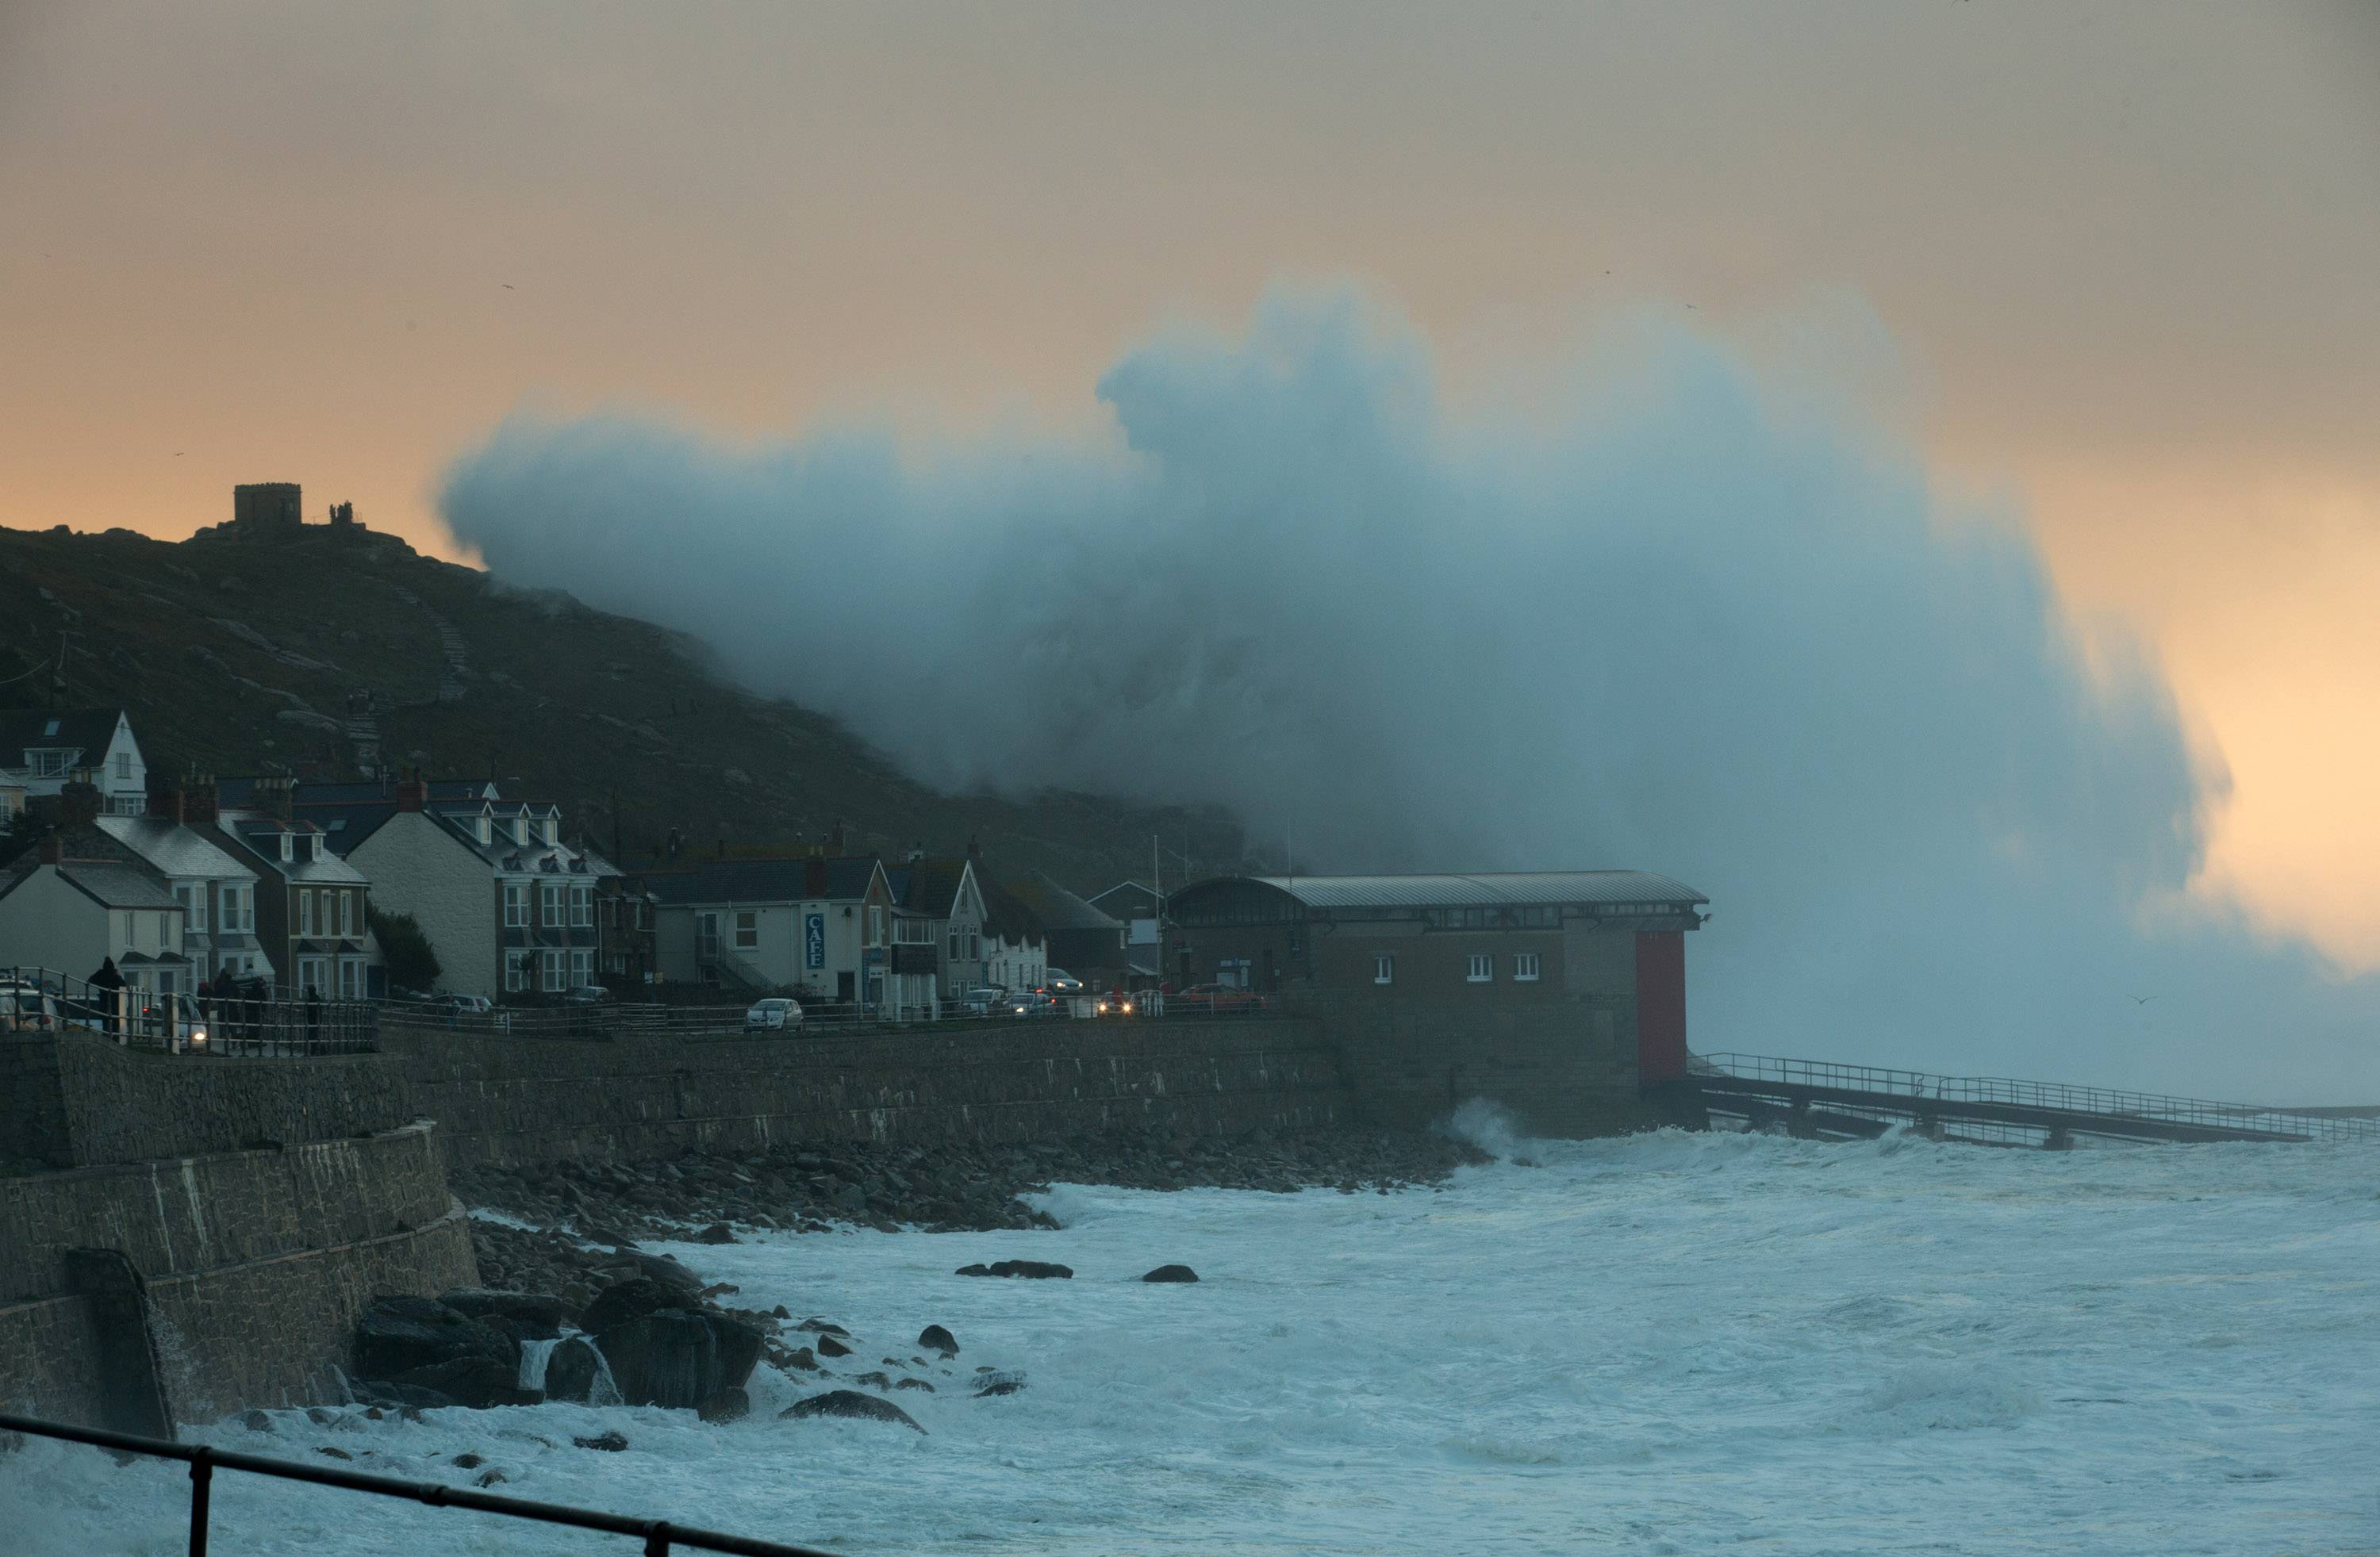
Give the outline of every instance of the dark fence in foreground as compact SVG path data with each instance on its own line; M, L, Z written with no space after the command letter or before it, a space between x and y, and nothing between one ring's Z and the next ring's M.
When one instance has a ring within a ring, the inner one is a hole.
M0 1414L0 1430L91 1445L119 1454L180 1461L188 1464L192 1491L189 1557L204 1557L208 1548L212 1478L216 1470L242 1472L444 1507L470 1510L545 1524L642 1538L647 1557L666 1557L674 1546L747 1557L832 1557L819 1550L562 1505L248 1454Z
M0 965L0 1032L81 1031L114 1040L126 1048L203 1056L290 1057L372 1052L377 1049L378 1002L289 996L257 983L239 994L157 993L134 984L102 985L42 968Z
M385 1020L412 1026L504 1036L603 1041L629 1037L666 1035L695 1039L860 1037L943 1028L1067 1021L1209 1019L1237 1020L1312 1013L1310 1002L1293 1007L1278 995L1190 998L1180 995L1133 996L1128 1002L1093 995L1047 1002L942 1000L931 1008L914 1008L899 1012L834 1004L804 1004L797 1025L778 1025L754 1012L765 1008L767 1000L724 1005L644 1004L614 1001L466 1008L446 1001L384 1002L379 1007Z

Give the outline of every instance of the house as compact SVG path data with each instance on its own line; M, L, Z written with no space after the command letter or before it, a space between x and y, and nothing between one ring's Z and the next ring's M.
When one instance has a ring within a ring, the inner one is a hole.
M292 786L285 778L236 780L243 803L226 809L221 803L222 784L214 779L194 778L161 787L152 809L169 811L200 829L257 875L250 919L256 937L273 964L275 985L286 994L316 993L343 999L383 996L377 950L368 929L370 880L333 851L319 824L290 819Z
M1011 890L1038 919L1044 932L1047 966L1062 970L1096 989L1123 986L1129 976L1126 924L1037 871L1012 884Z
M805 1000L864 1005L873 1009L916 1012L919 988L891 978L895 899L882 863L871 855L707 862L686 869L649 873L641 879L656 901L654 944L659 976L665 981L710 983L740 996L793 989Z
M641 876L614 874L599 875L596 899L599 959L601 982L613 988L643 988L660 980L657 937L658 899Z
M255 911L257 873L200 829L185 825L176 791L160 797L155 814L140 816L100 815L92 823L96 830L119 847L121 857L139 863L181 908L182 938L176 948L189 961L194 984L213 979L226 971L244 979L258 977L275 982L278 968L258 936ZM330 984L317 984L320 994L331 994Z
M68 980L87 980L111 959L129 985L156 996L193 992L201 975L183 951L183 904L144 867L115 858L90 860L75 858L68 834L52 832L0 882L0 966L47 970Z
M56 797L74 775L84 770L100 791L103 814L138 816L147 809L147 768L126 714L120 709L0 711L0 785L21 787L29 803Z
M887 876L896 905L895 945L925 946L927 952L895 953L895 960L908 962L915 972L930 972L938 999L955 999L970 988L986 984L983 927L987 914L972 858L932 860L917 850L902 864L887 868Z
M616 872L600 859L562 841L560 808L545 803L502 801L487 794L494 786L436 787L417 776L395 780L385 800L323 801L300 785L292 797L291 818L318 827L330 850L369 882L372 900L383 911L412 915L440 960L442 984L449 991L488 995L553 995L594 982L599 939L594 905L599 880Z
M1126 964L1133 978L1153 982L1161 976L1159 918L1161 897L1150 886L1128 879L1086 899L1092 907L1126 924Z
M1699 928L1706 898L1671 878L1636 870L1457 875L1217 877L1178 890L1166 901L1167 950L1177 985L1210 983L1382 1005L1416 1002L1473 1005L1484 1013L1505 1006L1565 1002L1586 1007L1597 1041L1634 1051L1644 1082L1673 1079L1686 1067L1682 934Z
M988 874L978 871L975 878L984 904L983 940L983 967L986 983L1012 989L1035 989L1046 984L1049 960L1043 927L1032 910Z

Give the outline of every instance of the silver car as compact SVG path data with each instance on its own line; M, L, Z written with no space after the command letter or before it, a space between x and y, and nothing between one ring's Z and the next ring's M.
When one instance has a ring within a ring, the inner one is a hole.
M796 1001L787 997L769 997L757 1002L747 1011L744 1026L747 1032L798 1032L803 1029L804 1018L802 1009Z

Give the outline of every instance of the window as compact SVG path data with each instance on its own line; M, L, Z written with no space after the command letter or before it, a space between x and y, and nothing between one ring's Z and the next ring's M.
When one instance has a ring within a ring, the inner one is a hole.
M315 934L315 892L310 888L301 888L298 894L299 926L299 935L304 937L312 937Z
M345 1001L359 998L363 993L363 963L358 959L340 959L338 966L338 996Z
M574 986L584 985L591 982L592 975L591 963L592 953L590 948L573 948L569 954L570 979Z
M474 828L477 841L483 846L492 843L491 818L484 813L475 818Z
M524 960L527 954L519 950L507 950L504 955L504 987L507 991L516 992L522 990L525 986Z
M959 927L954 924L950 927L947 936L947 959L953 961L960 960L963 950L963 933Z
M220 910L218 921L221 929L226 933L237 932L243 928L240 908L240 887L226 883L220 889Z
M867 923L868 930L868 945L872 947L884 945L884 911L882 905L869 904L868 908Z
M1471 954L1468 958L1468 968L1465 982L1477 983L1492 982L1494 958L1489 954Z
M284 832L279 835L279 859L284 863L291 863L294 859L294 834Z
M550 845L558 844L558 818L549 817L542 823L542 832L543 841Z
M967 937L967 955L970 960L980 960L982 956L981 938L979 933L970 932Z
M351 937L356 935L355 915L355 893L346 890L339 890L335 895L338 904L338 935L343 937Z
M1537 982L1540 977L1540 954L1533 952L1513 954L1513 977L1516 982Z
M562 887L560 883L540 883L540 923L542 927L559 928L563 922Z
M571 925L580 927L590 926L593 922L591 887L584 886L574 886L570 888Z
M738 911L735 913L734 933L734 945L737 950L755 949L759 947L758 916L757 911Z
M136 793L117 793L110 798L108 811L112 814L125 815L140 815L144 813L145 807L142 795Z
M310 957L298 960L298 979L301 996L319 996L324 992L328 980L327 960Z
M542 988L548 992L560 992L564 987L565 970L564 954L558 949L548 949L541 954Z
M128 752L120 752L115 754L115 777L121 779L128 779L131 778L131 754Z
M525 927L528 924L528 887L526 883L510 882L504 885L504 923L507 928Z
M32 776L36 778L59 778L67 774L68 752L61 750L30 751Z
M1380 986L1393 984L1394 969L1394 958L1392 954L1375 953L1375 969L1373 982Z

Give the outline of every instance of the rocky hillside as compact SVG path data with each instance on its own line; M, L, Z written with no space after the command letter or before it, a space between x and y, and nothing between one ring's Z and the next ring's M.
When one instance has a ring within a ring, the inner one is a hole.
M259 545L210 533L172 544L117 529L96 535L0 530L0 706L40 706L52 696L53 661L64 645L67 705L126 706L152 766L351 778L375 745L384 765L418 765L435 777L497 777L507 795L554 801L602 849L618 837L630 863L648 863L674 828L689 855L796 851L844 819L856 847L898 855L920 839L935 853L957 852L976 835L997 872L1038 868L1084 891L1147 874L1152 832L1209 862L1238 858L1242 839L1227 816L1150 810L1079 793L945 795L916 783L832 720L787 702L759 698L725 684L693 641L640 621L597 612L561 594L516 590L474 570L425 558L394 537L310 525L301 540Z

